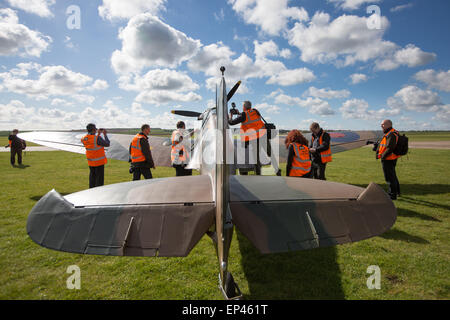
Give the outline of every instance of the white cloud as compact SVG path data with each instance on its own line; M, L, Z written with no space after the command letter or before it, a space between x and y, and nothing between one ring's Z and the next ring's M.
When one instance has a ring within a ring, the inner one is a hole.
M269 56L278 56L279 52L278 46L276 44L273 40L267 41L260 43L256 40L253 42L255 47L254 51L256 58L265 58Z
M286 48L281 50L279 55L283 58L288 59L292 57L292 52L288 49Z
M23 57L27 56L40 57L43 51L46 51L52 40L50 37L44 35L38 31L31 30L26 26L22 24L19 24L19 20L15 11L8 8L4 9L0 9L0 56L11 56L18 55Z
M366 82L368 79L367 75L359 73L357 73L350 75L350 76L352 84L356 84L364 82Z
M304 8L292 7L288 7L288 0L279 0L275 1L271 0L228 0L228 3L232 5L233 10L240 15L245 23L257 25L262 31L270 35L278 35L282 32L287 30L288 22L292 20L303 21L308 20L308 14Z
M331 107L328 102L321 99L317 98L308 97L307 99L302 99L298 97L293 97L285 94L280 91L274 91L268 96L274 98L275 102L281 104L285 104L291 106L299 106L304 108L308 108L309 112L313 114L321 115L325 116L326 115L332 115L336 113Z
M383 0L328 0L329 2L334 3L341 8L345 10L354 10L358 9L364 4L371 4L379 2Z
M279 114L281 109L277 106L275 105L271 105L267 103L265 103L255 104L254 108L258 110L261 110L266 113L271 114Z
M344 102L339 110L341 111L343 118L348 119L376 120L384 119L392 116L399 115L401 111L397 108L393 108L389 109L384 108L377 110L369 110L369 104L365 100L361 99L352 99Z
M392 12L396 12L401 11L405 9L410 8L414 6L414 3L407 3L409 4L399 5L394 7L389 10Z
M202 100L201 96L193 92L194 91L199 89L199 85L194 82L187 74L167 69L156 69L148 71L144 76L135 75L131 76L129 75L120 77L118 81L120 88L129 91L135 91L139 93L135 100L138 102L143 102L158 105L176 101L184 102L197 101Z
M441 109L442 105L441 100L438 94L430 90L424 90L412 85L410 85L405 87L400 90L392 97L388 98L387 102L390 107L395 108L400 108L413 111L426 112L435 112Z
M51 105L54 106L73 106L74 104L75 103L66 100L64 99L56 98L52 100Z
M52 12L48 8L55 4L56 0L7 0L10 6L19 9L29 13L35 14L41 17L49 18L54 16Z
M299 84L312 81L316 79L316 77L310 69L306 68L297 68L299 69L284 70L273 75L267 80L266 84L275 84L283 86L287 86Z
M206 82L209 89L213 91L220 75L219 66L226 66L226 71L227 83L233 84L239 80L245 81L246 79L270 77L267 83L276 83L278 80L280 85L291 85L313 80L315 77L311 70L304 68L289 70L282 62L265 58L269 53L274 54L278 49L275 44L269 41L263 44L255 43L255 49L256 59L254 60L247 55L243 53L238 57L233 59L234 52L227 46L220 42L202 47L196 56L189 60L188 65L189 69L195 72L202 72L209 77ZM239 89L239 93L243 93L248 90L243 83Z
M136 15L147 12L153 15L158 15L160 11L165 10L165 4L166 0L103 0L102 5L98 7L99 14L102 18L106 20L123 19L127 19L131 18Z
M221 8L219 12L220 13L214 13L214 17L217 21L222 22L220 21L224 21L225 16L223 8Z
M342 15L331 22L328 13L316 12L307 27L302 23L296 23L294 27L289 31L287 36L290 44L301 50L301 59L306 62L316 62L323 63L332 62L342 66L346 66L351 65L359 61L366 62L370 60L384 55L396 48L394 43L382 39L384 32L389 27L389 22L386 17L382 16L381 21L382 28L379 30L370 30L367 26L367 18L350 15Z
M81 92L103 89L108 85L105 80L96 80L94 83L92 78L86 75L72 71L62 66L44 66L34 63L23 63L16 66L19 68L13 68L8 72L0 73L0 83L4 90L15 93L27 95L38 100L47 99L51 96L70 96L75 99L80 99L84 101L92 99ZM38 79L33 79L29 78L29 71L37 73Z
M441 91L450 92L450 70L446 71L440 71L438 72L432 69L428 69L417 72L414 76L415 79L421 81L425 83L430 87Z
M164 66L165 67L176 67L182 62L192 58L197 52L201 45L200 41L190 38L183 33L173 28L151 14L145 13L133 17L128 23L126 27L119 32L119 37L122 41L122 49L114 51L111 58L112 65L116 73L138 72L146 67Z
M324 99L332 99L345 98L349 96L351 92L345 89L341 90L331 90L327 88L323 88L319 89L312 86L313 87L310 87L304 92L302 96L304 97L309 96Z
M421 49L412 44L408 44L404 49L400 49L393 53L390 57L386 58L376 61L375 66L375 70L392 70L397 68L402 65L405 65L409 67L415 67L423 65L431 62L436 59L436 54L422 51Z

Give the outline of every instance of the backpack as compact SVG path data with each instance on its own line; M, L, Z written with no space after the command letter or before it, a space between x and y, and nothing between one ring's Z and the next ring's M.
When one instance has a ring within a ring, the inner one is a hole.
M402 135L398 134L398 140L395 148L394 149L393 153L396 155L402 156L407 154L408 152L408 136L407 138L405 134Z

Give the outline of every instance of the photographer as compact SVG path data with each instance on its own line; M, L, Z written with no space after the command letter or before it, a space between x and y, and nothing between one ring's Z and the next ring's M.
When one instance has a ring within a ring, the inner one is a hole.
M104 166L107 162L104 147L110 147L110 142L107 136L107 131L104 129L99 129L98 131L94 123L89 123L86 128L88 132L81 140L86 149L86 155L88 163L90 169L89 184L89 188L97 187L104 185Z
M141 175L143 175L145 179L152 179L152 174L150 168L156 169L155 167L150 148L148 140L148 137L151 131L150 127L147 123L141 126L141 131L133 138L129 148L130 159L131 161L130 173L133 173L133 181L140 180Z

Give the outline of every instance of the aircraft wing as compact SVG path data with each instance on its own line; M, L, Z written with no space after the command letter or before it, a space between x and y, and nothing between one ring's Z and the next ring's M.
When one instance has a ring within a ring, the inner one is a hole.
M386 193L378 185L371 183L366 189L358 187L334 182L292 177L262 176L230 176L230 206L233 222L240 231L250 240L261 253L271 253L292 251L331 246L362 240L384 233L394 224L397 215L395 206Z
M87 133L83 132L51 132L37 131L18 134L21 139L49 147L57 149L76 153L85 154L85 150L84 146L81 142L82 137ZM129 146L134 135L116 134L108 134L108 138L110 139L110 147L105 148L106 158L124 161L129 161ZM149 142L152 152L152 156L156 166L171 166L170 159L170 144L167 144L168 138L153 136L149 136Z
M30 213L27 222L27 231L31 239L39 245L56 250L75 253L122 256L186 256L214 222L214 204L210 176L202 175L171 178L152 179L114 184L90 189L64 196L52 190L39 200Z
M361 147L366 145L371 142L375 142L380 139L383 135L381 131L332 131L334 132L329 132L331 140L331 150L332 154L349 150ZM285 162L287 158L288 152L285 146L284 142L285 136L280 136L279 141L280 158L280 162ZM308 142L311 140L311 133L305 134L304 135Z

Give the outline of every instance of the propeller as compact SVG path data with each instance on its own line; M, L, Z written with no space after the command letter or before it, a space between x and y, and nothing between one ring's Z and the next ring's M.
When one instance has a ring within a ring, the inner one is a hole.
M201 114L202 113L192 111L178 110L172 110L171 113L174 114L189 117L194 117L198 118Z
M238 81L228 93L227 96L227 101L230 101L233 96L237 90L241 83L241 81Z

